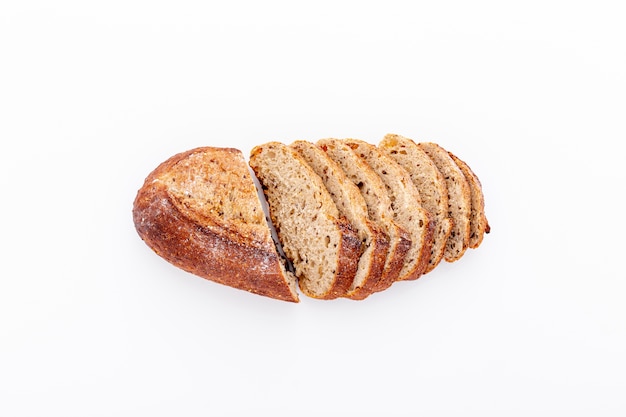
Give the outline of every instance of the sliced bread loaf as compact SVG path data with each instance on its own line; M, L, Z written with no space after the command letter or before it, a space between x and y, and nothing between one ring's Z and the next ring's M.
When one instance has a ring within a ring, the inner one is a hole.
M389 195L394 218L397 224L409 232L412 244L408 252L402 269L399 275L399 280L414 280L423 274L428 264L432 244L434 224L430 219L428 212L422 208L420 196L408 173L395 161L383 153L375 146L360 140L349 139L345 142L378 174L385 186Z
M357 271L353 283L345 296L354 299L363 299L372 294L382 275L389 247L389 240L382 228L369 219L366 203L357 186L351 182L342 169L319 147L312 143L305 141L296 141L290 145L302 156L309 165L321 178L342 216L346 217L358 234L364 249L359 261Z
M412 140L399 135L387 134L379 144L379 149L393 159L407 171L419 192L422 205L428 212L431 218L435 223L435 227L429 262L425 273L432 271L440 262L443 257L446 246L446 242L451 231L453 223L448 214L448 195L444 178L428 155Z
M469 243L469 248L477 248L481 244L485 233L489 233L490 229L485 213L484 202L484 198L482 190L482 186L479 179L466 163L453 154L449 152L451 157L463 173L469 185L471 194L470 232Z
M177 267L204 278L250 292L286 301L297 302L296 278L285 270L282 260L278 255L248 166L239 149L203 147L175 155L158 166L147 178L137 194L133 207L133 217L136 230L144 242L160 256Z
M249 163L258 178L268 203L270 215L285 254L292 263L299 281L300 288L306 295L321 299L331 299L344 296L350 288L356 273L358 261L361 254L361 241L346 219L341 216L322 180L298 153L293 148L278 142L271 142L256 147L252 149Z
M445 181L448 194L448 214L453 220L452 230L446 244L446 249L444 253L444 259L449 262L455 261L461 258L464 253L469 246L470 228L471 196L469 185L462 172L444 148L437 144L430 142L425 142L417 144L429 156L443 176Z
M389 238L390 244L382 276L374 290L381 291L387 288L397 280L411 245L410 235L394 221L391 203L384 184L378 176L346 143L338 139L324 139L316 142L342 169L350 180L358 187L366 203L369 217L383 228Z

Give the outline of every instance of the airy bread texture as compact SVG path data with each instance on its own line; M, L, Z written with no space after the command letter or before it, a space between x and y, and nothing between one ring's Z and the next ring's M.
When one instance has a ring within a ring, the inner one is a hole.
M445 180L433 162L423 150L412 140L399 135L387 134L379 145L379 149L393 159L407 171L420 194L422 206L427 210L431 218L435 223L434 237L429 262L425 273L432 271L440 262L443 258L447 240L452 230L453 222L448 213L448 194Z
M430 219L428 212L421 207L421 199L418 191L407 172L401 166L388 156L384 154L375 146L360 140L348 139L345 143L378 174L385 186L389 195L394 218L397 224L409 232L412 245L407 253L404 265L399 274L398 280L414 280L423 274L428 264L433 237L434 223Z
M133 207L133 218L136 229L142 240L160 256L177 267L204 278L226 285L258 294L286 301L297 302L296 278L285 270L282 260L277 254L249 168L241 152L237 149L204 147L191 150L174 156L161 164L148 176L137 194Z
M437 144L430 142L425 142L418 145L431 159L441 173L445 180L448 193L448 214L453 220L453 224L451 232L446 244L444 255L445 261L452 262L460 259L469 246L470 230L471 194L469 185L463 173L450 156L447 151Z
M299 154L292 148L277 141L255 147L251 152L250 164L260 182L269 206L270 215L285 253L294 266L301 290L308 296L323 299L332 299L346 295L352 285L357 269L358 260L361 254L361 241L346 219L341 217L337 208L321 179Z
M376 291L381 291L387 288L397 280L403 267L406 256L411 246L410 234L395 222L390 200L383 182L373 170L344 142L338 139L324 139L316 142L342 169L350 180L358 187L366 203L368 210L369 217L384 229L391 242L382 276L375 288Z
M364 199L356 185L352 183L341 168L319 147L312 143L305 141L297 141L289 145L297 151L322 180L342 216L346 217L358 234L364 248L363 252L359 260L358 267L354 280L345 297L356 299L363 299L372 294L382 275L389 248L389 240L382 228L370 220L368 216L367 206Z

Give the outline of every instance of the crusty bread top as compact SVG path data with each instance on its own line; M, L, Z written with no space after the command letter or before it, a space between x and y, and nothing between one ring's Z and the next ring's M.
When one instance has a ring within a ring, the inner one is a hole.
M263 295L288 301L298 301L295 277L286 271L278 255L255 187L248 166L239 150L228 148L201 147L173 156L161 164L147 177L134 202L133 215L137 231L143 240L158 254L169 262L193 274L230 286Z
M311 297L323 299L330 299L344 296L348 291L354 279L361 250L361 242L356 233L345 218L341 217L336 206L320 178L306 162L293 148L278 142L270 142L256 147L251 151L250 164L261 184L268 203L271 216L285 253L293 264L302 291Z
M395 134L387 134L379 144L379 148L402 166L409 174L420 194L422 205L429 213L431 220L435 221L435 228L430 260L425 272L430 272L438 265L443 258L447 240L450 234L453 223L448 214L448 195L444 178L428 155L411 139Z
M342 216L345 216L359 235L364 247L354 280L346 296L353 299L362 299L372 294L382 274L389 247L389 240L382 228L369 219L367 207L364 199L356 185L350 181L343 170L319 147L312 143L300 140L289 145L297 151L322 180Z
M240 151L229 148L222 149L208 148L202 148L191 152L160 174L155 180L166 184L171 195L192 214L204 217L213 224L209 227L218 226L230 233L234 231L243 235L256 234L266 235L267 226L261 204L249 171Z
M422 208L420 196L408 173L394 160L382 152L375 146L361 140L349 139L345 141L379 176L387 189L390 198L394 220L410 234L412 245L408 252L398 279L403 280L413 280L418 278L425 270L428 264L433 235L434 223L430 219L428 212Z

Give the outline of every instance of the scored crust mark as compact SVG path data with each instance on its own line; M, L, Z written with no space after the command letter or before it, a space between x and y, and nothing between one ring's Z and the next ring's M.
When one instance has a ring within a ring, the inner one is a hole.
M345 217L356 231L363 245L363 252L359 260L356 274L352 284L345 296L352 299L363 299L372 294L383 272L389 246L389 239L381 227L369 220L366 203L358 188L350 180L343 171L321 148L307 141L296 141L289 146L295 149L322 180L325 186L336 205L341 215Z
M417 144L419 147L424 150L434 163L443 176L446 183L448 194L448 214L453 220L453 227L446 243L446 248L444 254L444 259L449 262L453 262L461 258L464 253L469 246L470 230L471 194L469 185L464 175L445 149L435 143L427 142Z
M361 241L346 219L342 217L320 178L295 150L279 142L271 142L256 147L251 151L250 164L261 184L268 203L271 218L286 255L294 266L301 290L308 296L321 299L331 299L343 296L349 291L356 273L358 260L361 253Z
M133 207L133 219L138 234L155 253L179 268L206 279L250 292L286 301L297 302L296 278L285 270L282 260L277 253L264 217L260 201L243 155L237 149L202 147L175 155L158 166L147 178L137 194Z
M342 169L346 175L358 188L366 203L369 218L380 226L385 232L389 238L390 243L386 261L381 278L374 291L381 291L393 284L398 278L411 244L410 235L394 221L391 203L383 182L377 175L349 146L339 139L324 139L316 142Z
M423 274L428 264L432 244L434 225L427 211L421 207L421 199L418 191L406 170L388 156L383 153L375 146L360 140L348 139L344 142L377 173L384 184L390 198L394 220L403 228L409 232L412 243L405 260L404 265L399 274L399 280L414 280Z
M469 247L474 249L481 245L485 233L489 233L490 229L485 213L484 202L484 196L482 190L482 186L478 177L465 162L450 152L449 154L456 164L462 171L469 185L471 194L470 232Z
M446 246L446 242L451 231L453 222L448 213L448 194L444 178L427 154L412 140L396 134L387 134L378 146L383 153L389 156L407 171L418 191L421 199L422 207L427 210L431 219L434 223L434 232L429 261L424 274L432 271L442 260Z

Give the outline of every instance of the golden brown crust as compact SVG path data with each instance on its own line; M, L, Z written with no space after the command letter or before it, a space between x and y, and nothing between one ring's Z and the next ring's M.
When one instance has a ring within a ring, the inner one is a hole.
M362 300L374 293L383 273L389 249L389 241L388 237L384 232L381 227L366 219L370 225L371 239L370 244L372 247L372 257L368 276L363 285L350 293L345 297L355 300Z
M398 239L395 247L391 248L388 255L388 259L386 267L375 289L378 292L382 291L390 287L395 282L399 280L400 273L403 267L406 256L410 249L412 244L409 233L404 229L400 227L397 227L397 232Z
M418 278L427 272L430 260L430 254L432 251L432 247L434 239L435 227L435 222L432 218L430 214L426 213L429 219L426 227L424 240L424 244L420 255L420 259L416 272L412 277L408 277L407 280L414 280Z
M183 204L162 179L171 173L175 165L185 160L195 153L214 152L216 148L198 148L176 155L159 165L146 179L135 200L133 208L133 218L137 232L144 242L160 256L174 265L193 274L219 283L250 292L286 301L298 302L298 297L286 281L283 270L268 228L264 231L262 225L247 225L250 227L229 227L217 217L211 217L193 210ZM237 149L220 149L218 153L224 154L230 153L241 154Z
M358 267L358 261L361 255L361 242L357 234L346 219L343 217L337 220L337 225L341 232L341 242L338 249L338 261L336 279L329 292L325 295L319 298L327 300L345 296L351 286Z

